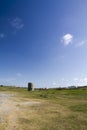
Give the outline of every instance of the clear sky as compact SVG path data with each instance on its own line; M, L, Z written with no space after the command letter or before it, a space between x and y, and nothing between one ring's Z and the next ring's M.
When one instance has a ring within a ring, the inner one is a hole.
M7 85L27 86L27 82L33 82L35 85L35 87L54 87L74 85L87 85L87 0L0 0L0 84Z

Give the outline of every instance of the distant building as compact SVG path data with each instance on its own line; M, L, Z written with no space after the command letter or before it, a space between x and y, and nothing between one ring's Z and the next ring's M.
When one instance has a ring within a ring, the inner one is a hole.
M77 88L77 87L73 85L74 86L69 86L68 88L72 89Z
M34 91L34 87L33 83L29 82L28 85L28 91Z

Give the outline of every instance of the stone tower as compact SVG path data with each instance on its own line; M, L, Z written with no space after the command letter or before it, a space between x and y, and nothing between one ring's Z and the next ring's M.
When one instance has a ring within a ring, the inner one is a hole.
M29 82L28 85L28 91L34 91L34 87L33 83Z

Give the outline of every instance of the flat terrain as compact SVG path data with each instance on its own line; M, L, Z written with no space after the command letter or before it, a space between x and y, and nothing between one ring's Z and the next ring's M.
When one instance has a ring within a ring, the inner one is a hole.
M87 130L87 88L81 89L61 90L39 90L32 92L28 92L27 89L21 88L1 87L0 88L0 130Z
M35 128L33 125L33 121L32 118L33 120L35 113L36 115L35 111L33 114L33 111L32 107L38 107L38 106L40 107L43 103L42 101L36 100L30 99L32 100L30 100L26 98L22 98L20 97L16 94L6 92L0 92L0 129L3 130L22 130L22 129L24 130L35 129ZM33 127L34 127L33 129L32 127Z

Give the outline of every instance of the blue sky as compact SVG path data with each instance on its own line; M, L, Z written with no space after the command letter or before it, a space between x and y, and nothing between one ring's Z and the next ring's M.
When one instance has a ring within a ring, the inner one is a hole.
M87 85L87 0L14 0L16 1L8 0L0 0L0 84L6 85L27 86L27 82L33 82L35 85L35 87L54 87L74 85Z

